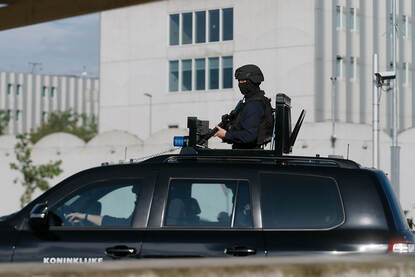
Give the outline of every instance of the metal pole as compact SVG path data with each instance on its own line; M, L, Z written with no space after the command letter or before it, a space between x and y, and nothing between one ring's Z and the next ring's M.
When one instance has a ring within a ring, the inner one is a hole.
M149 134L151 137L152 133L152 95L150 98L150 111L149 126L150 126L149 129Z
M397 134L398 122L397 123L398 118L397 93L397 77L392 82L393 86L392 115L392 135L391 158L391 176L392 186L399 201L400 198L399 175L399 150ZM396 0L392 0L392 26L393 24L392 33L392 69L398 78L398 74L396 74L396 42L397 44L396 35Z
M332 154L335 155L335 144L336 140L335 129L335 89L337 77L330 77L330 79L332 83L331 103L331 111L332 129L332 134L330 140L331 140Z
M152 94L149 93L145 93L143 94L149 98L149 136L153 135L152 134Z
M378 55L374 53L373 58L373 95L372 99L373 103L372 102L373 107L372 114L373 119L372 123L372 168L379 168L379 88L375 74L375 73L379 72L378 69Z

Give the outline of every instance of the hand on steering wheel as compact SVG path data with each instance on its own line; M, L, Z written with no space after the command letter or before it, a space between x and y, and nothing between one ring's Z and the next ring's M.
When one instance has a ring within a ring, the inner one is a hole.
M66 214L65 217L66 221L70 223L71 225L76 226L84 226L85 220L87 216L88 215L84 213L74 212L72 213Z

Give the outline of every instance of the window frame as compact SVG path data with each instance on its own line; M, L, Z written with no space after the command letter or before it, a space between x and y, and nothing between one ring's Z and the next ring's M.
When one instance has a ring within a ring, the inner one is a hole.
M193 11L194 17L194 27L193 25L194 33L194 43L195 45L199 45L206 44L208 39L207 34L207 10L195 10ZM204 41L202 42L198 42L197 40L198 34L197 30L199 29L197 27L199 22L197 19L197 14L200 13L204 13Z
M335 76L340 80L344 79L344 57L339 55L337 55L336 58L336 69Z
M409 87L409 82L410 74L409 76L410 67L410 63L408 62L403 62L402 65L402 74L404 80L401 80L404 87Z
M202 45L210 43L224 43L233 41L235 36L235 21L234 6L227 7L200 9L187 10L179 11L173 11L168 13L168 36L167 40L168 47L196 45ZM192 17L191 24L192 22L192 31L191 33L192 37L191 42L183 44L183 26L183 14L190 14ZM228 9L232 9L232 39L223 39L224 31L223 33L224 25L224 10ZM210 41L210 11L218 11L218 40ZM197 13L201 13L204 12L204 30L205 34L203 42L197 42ZM178 37L177 44L172 44L172 38L171 34L172 26L172 16L178 16Z
M194 24L195 20L195 13L194 11L191 11L187 12L183 12L179 13L180 17L179 22L179 35L180 33L179 44L177 45L184 46L189 45L193 45L195 41L194 32L195 34L195 28ZM191 19L190 21L191 27L190 38L190 42L186 43L183 42L185 34L184 29L184 19L185 15L190 15Z
M347 14L345 14L345 7L341 5L337 5L335 6L336 20L336 29L339 30L345 30L346 28L346 20Z
M168 93L174 93L181 92L181 85L180 87L181 79L181 66L180 68L181 60L179 59L176 59L172 60L168 60L167 67L168 80L167 81L167 88ZM173 62L177 62L177 84L174 89L171 88L172 82L171 84L170 76L172 72L171 70L171 66Z
M109 177L96 179L86 183L81 186L77 186L76 188L65 194L48 207L49 211L51 211L57 207L63 204L78 194L86 191L100 186L100 184L108 182L116 181L121 182L126 182L131 180L131 184L126 184L125 186L132 185L134 181L142 183L142 187L139 194L143 196L143 201L142 201L136 205L133 212L137 211L143 203L141 202L147 202L146 197L148 197L147 193L150 192L146 188L146 174L141 177L127 177L113 178ZM132 226L53 226L49 226L49 229L53 231L64 230L72 231L73 230L96 230L127 229L141 229L147 227L135 227L137 217L132 219ZM77 182L81 180L77 180L73 182L73 184ZM154 189L153 189L150 194L152 196ZM118 184L118 189L122 187ZM148 214L147 216L147 222L148 220Z
M169 13L168 16L168 46L172 47L181 45L181 28L181 13L174 12L176 13ZM177 44L172 44L172 38L171 34L172 24L171 25L172 20L172 16L176 16L177 15L178 17L178 31Z
M233 41L234 39L234 9L233 7L229 7L227 8L221 8L220 15L221 19L220 20L220 24L221 32L220 37L220 41L224 42L229 41ZM232 11L232 39L224 39L224 32L225 26L224 22L225 17L224 10L229 10L231 9Z
M350 56L350 62L349 67L350 65L349 72L350 81L356 81L358 78L358 58L355 56Z
M180 82L179 89L178 91L183 92L187 92L194 91L194 80L193 82L194 76L194 60L196 59L181 59L180 61L181 67L180 65L181 74L181 78ZM189 78L190 84L190 88L188 89L184 89L184 74L189 71L189 70L184 71L184 67L183 65L185 61L186 63L190 62L190 79Z
M311 174L307 173L307 174L295 172L286 172L264 171L260 171L258 174L258 180L260 208L260 212L262 220L261 223L261 228L265 231L327 231L335 229L345 224L346 220L346 215L343 198L341 192L339 185L336 179L330 176L323 175L319 174ZM326 228L268 228L264 227L264 223L262 211L263 211L262 194L262 189L261 176L266 175L271 175L269 174L276 175L285 175L305 177L312 177L329 179L335 184L337 192L339 197L343 219L341 222L333 226Z
M409 16L405 14L401 16L402 27L400 29L402 30L402 37L405 39L409 40L410 38L410 33L409 26L410 28L409 20ZM405 29L405 33L403 33L403 32Z
M359 31L359 15L358 8L354 7L351 7L349 10L349 27L350 31L355 32Z
M170 177L166 186L166 193L162 204L161 223L160 229L165 230L179 229L182 230L248 230L255 229L253 205L253 191L251 182L249 179L241 178L230 178L214 177L210 178L200 177ZM237 201L239 194L239 186L241 182L246 182L248 186L250 205L251 203L251 220L252 226L248 227L241 227L235 226L235 215L237 203L234 203L233 208L232 206L231 224L225 227L221 226L167 226L165 225L167 206L168 204L170 188L173 181L176 180L192 180L198 182L213 182L217 183L222 182L235 182L236 186L235 201Z
M233 74L234 74L234 55L224 55L222 56L211 56L201 57L185 58L172 60L168 60L167 71L168 76L167 93L194 93L211 91L226 90L233 90L234 88ZM218 59L218 88L210 88L210 75L209 60L212 59ZM188 61L189 59L191 62L191 90L183 90L183 61ZM231 87L224 88L224 72L223 59L226 58L232 58L232 64ZM197 74L196 61L199 60L204 60L205 67L204 72L205 84L204 89L197 89ZM171 90L170 83L170 77L171 69L170 67L172 62L178 62L177 90Z

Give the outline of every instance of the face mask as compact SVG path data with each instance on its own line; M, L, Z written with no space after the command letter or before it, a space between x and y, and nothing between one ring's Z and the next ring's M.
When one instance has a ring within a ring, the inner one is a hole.
M259 91L259 86L256 85L248 81L244 83L238 83L239 88L242 94L245 95Z
M242 94L245 95L249 93L250 91L250 89L248 84L247 82L245 83L238 83L239 88Z

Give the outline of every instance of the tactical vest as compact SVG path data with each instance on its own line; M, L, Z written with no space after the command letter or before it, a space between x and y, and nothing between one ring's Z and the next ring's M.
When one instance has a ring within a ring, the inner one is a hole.
M265 108L263 117L259 125L257 139L255 144L258 146L264 145L271 141L273 133L274 123L274 118L272 112L271 99L264 96L255 96L248 99L243 103L242 103L234 120L230 125L229 130L242 130L241 124L243 111L245 106L247 102L256 101L261 101L264 105Z

